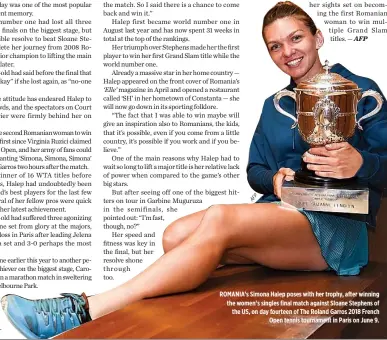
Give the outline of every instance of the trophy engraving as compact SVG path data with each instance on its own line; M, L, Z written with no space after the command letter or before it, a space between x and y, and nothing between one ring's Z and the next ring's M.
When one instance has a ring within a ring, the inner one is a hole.
M313 109L314 117L314 121L315 127L312 133L308 136L304 136L304 138L309 144L313 145L317 144L318 145L325 144L341 140L343 136L337 128L337 120L340 109L336 106L334 102L327 97L324 97L317 102Z
M312 78L298 84L294 91L283 90L278 92L274 98L274 105L279 112L294 121L292 129L298 126L299 132L304 141L312 147L323 146L327 144L347 141L354 135L356 127L362 130L361 121L378 113L382 106L383 100L381 95L373 90L362 92L355 83L335 73L331 73L328 61L326 61L324 67L325 72L319 73ZM289 182L284 185L282 192L282 201L299 208L318 211L346 212L357 213L368 213L368 188L360 186L356 182L356 178L342 179L329 178L317 176L314 172L308 169L305 163L301 159L301 169L295 172L295 182ZM376 99L376 107L358 120L356 119L358 102L366 96L371 96ZM295 100L297 118L280 107L280 99L285 96L289 96Z

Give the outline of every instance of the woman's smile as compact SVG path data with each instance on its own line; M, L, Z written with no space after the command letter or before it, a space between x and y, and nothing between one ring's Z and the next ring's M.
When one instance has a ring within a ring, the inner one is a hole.
M299 66L303 58L304 57L300 57L300 58L293 59L285 64L287 65L287 66L291 68L295 68Z

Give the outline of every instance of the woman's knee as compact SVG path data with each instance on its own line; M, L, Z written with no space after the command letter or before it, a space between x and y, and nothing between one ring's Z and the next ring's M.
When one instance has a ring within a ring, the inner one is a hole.
M177 219L169 225L168 225L163 234L162 242L163 246L164 252L167 252L174 248L184 241L194 230L197 226L193 220L188 216Z
M205 229L205 233L207 237L213 237L218 239L225 235L227 231L228 227L231 223L232 217L230 213L230 206L226 205L219 204L213 205L208 208L203 218L203 228Z
M179 219L170 224L164 231L162 241L164 252L167 252L174 248L184 241L199 225L203 226L202 239L214 239L221 240L225 230L227 222L230 218L229 209L227 205L212 205L200 215L201 221L195 219L194 221L185 217Z
M183 241L184 237L183 239L182 233L180 229L182 228L181 223L177 220L168 225L163 234L162 241L163 248L165 253L169 251L174 248Z

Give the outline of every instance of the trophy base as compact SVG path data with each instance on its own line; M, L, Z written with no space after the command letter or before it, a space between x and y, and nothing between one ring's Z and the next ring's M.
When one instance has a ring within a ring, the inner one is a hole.
M309 185L323 187L328 188L332 188L347 187L351 185L355 185L357 181L353 178L345 179L337 179L317 176L313 171L301 169L303 170L297 170L294 177L296 182Z
M342 187L328 187L314 186L294 181L287 182L284 182L281 192L281 198L283 206L293 207L294 208L315 211L362 214L368 214L368 205L369 191L367 187L354 182L353 184Z

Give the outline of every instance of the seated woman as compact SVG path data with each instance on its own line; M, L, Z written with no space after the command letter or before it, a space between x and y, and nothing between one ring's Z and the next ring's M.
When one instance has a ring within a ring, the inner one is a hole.
M333 270L339 275L357 275L368 260L367 237L367 224L374 225L383 186L387 176L387 155L386 134L387 108L384 103L381 113L363 123L363 132L357 131L350 143L338 143L311 149L290 127L289 119L275 110L272 96L265 101L262 114L251 144L247 170L249 183L254 190L264 195L256 204L214 205L209 208L181 218L174 222L165 230L163 242L165 254L141 273L125 283L108 291L91 296L64 293L62 297L32 301L15 295L8 295L2 298L3 309L16 328L29 338L48 338L114 311L141 299L192 290L204 282L219 264L238 264L255 263L282 270L305 270L316 271ZM288 89L292 89L296 84L323 71L318 52L324 41L322 33L317 29L312 19L302 9L290 2L279 2L265 15L262 32L269 54L276 65L291 78ZM338 178L348 178L356 176L370 186L370 214L359 220L355 216L313 212L287 209L271 202L279 201L283 180L293 180L294 173L300 166L301 155L317 175ZM380 90L372 80L355 75L338 63L331 70L351 80L364 90L371 89ZM359 105L359 116L372 110L372 100L365 99Z

